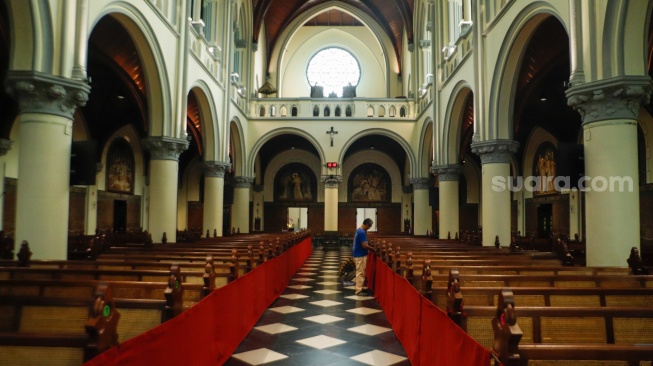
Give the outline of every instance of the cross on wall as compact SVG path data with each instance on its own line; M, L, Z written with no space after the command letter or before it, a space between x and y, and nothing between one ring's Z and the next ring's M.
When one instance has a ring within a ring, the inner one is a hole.
M332 145L329 145L333 147L334 139L334 135L339 133L337 132L339 131L335 131L333 126L331 126L331 129L325 133L330 134L331 144Z

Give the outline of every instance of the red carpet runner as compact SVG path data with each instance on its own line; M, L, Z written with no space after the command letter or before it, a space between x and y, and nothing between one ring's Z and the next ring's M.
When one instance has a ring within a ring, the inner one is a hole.
M398 339L403 346L412 365L447 366L490 366L490 351L474 340L452 321L448 317L445 313L420 294L407 280L393 272L389 267L373 254L369 254L366 271L369 287L374 291L375 297L384 311Z
M84 365L91 365L212 365L224 363L250 331L264 312L285 289L290 279L310 255L312 251L311 239L307 238L278 257L271 260L231 283L216 290L185 312L165 323L106 351Z

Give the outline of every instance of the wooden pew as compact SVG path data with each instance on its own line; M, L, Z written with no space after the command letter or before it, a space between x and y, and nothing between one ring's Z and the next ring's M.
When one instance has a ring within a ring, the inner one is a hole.
M572 365L596 365L607 360L620 362L609 362L604 364L617 365L641 365L640 362L652 361L653 356L653 333L650 324L653 320L650 310L639 309L634 311L625 311L628 309L607 309L585 308L560 314L562 309L547 309L543 311L536 308L523 308L516 305L510 289L501 289L498 306L488 313L491 317L493 336L491 342L493 351L505 366L574 364Z
M653 308L653 288L571 288L549 287L512 287L512 291L516 301L525 306L554 306L577 307L587 306L602 307L636 307ZM497 306L500 287L460 287L460 292L464 298L464 306ZM440 289L434 297L434 303L443 310L447 308L448 293Z
M37 364L60 365L81 364L114 345L118 341L117 325L121 315L117 310L108 284L101 284L96 288L95 299L91 298L80 300L71 299L64 303L45 303L36 298L16 303L16 298L0 296L0 306L3 310L0 325L0 353L3 357L0 361L3 365L18 365ZM5 311L13 306L13 314L21 315L9 318Z

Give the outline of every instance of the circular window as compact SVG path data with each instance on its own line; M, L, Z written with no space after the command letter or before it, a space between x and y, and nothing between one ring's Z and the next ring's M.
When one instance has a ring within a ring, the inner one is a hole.
M324 87L324 95L326 98L329 94L334 93L341 98L343 87L348 85L357 86L360 78L360 65L354 56L349 52L343 49L333 47L321 50L314 55L309 62L307 70L307 80L312 87L316 85Z

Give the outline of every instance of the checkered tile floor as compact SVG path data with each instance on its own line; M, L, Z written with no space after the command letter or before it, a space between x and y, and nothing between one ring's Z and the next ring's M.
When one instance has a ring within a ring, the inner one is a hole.
M325 251L318 247L293 278L286 290L263 315L255 327L240 345L226 364L230 366L271 364L276 365L320 366L369 365L377 366L388 365L410 366L403 348L395 336L385 315L372 296L354 296L354 288L344 288L336 276L340 263L351 256L351 249L342 247L339 251Z

